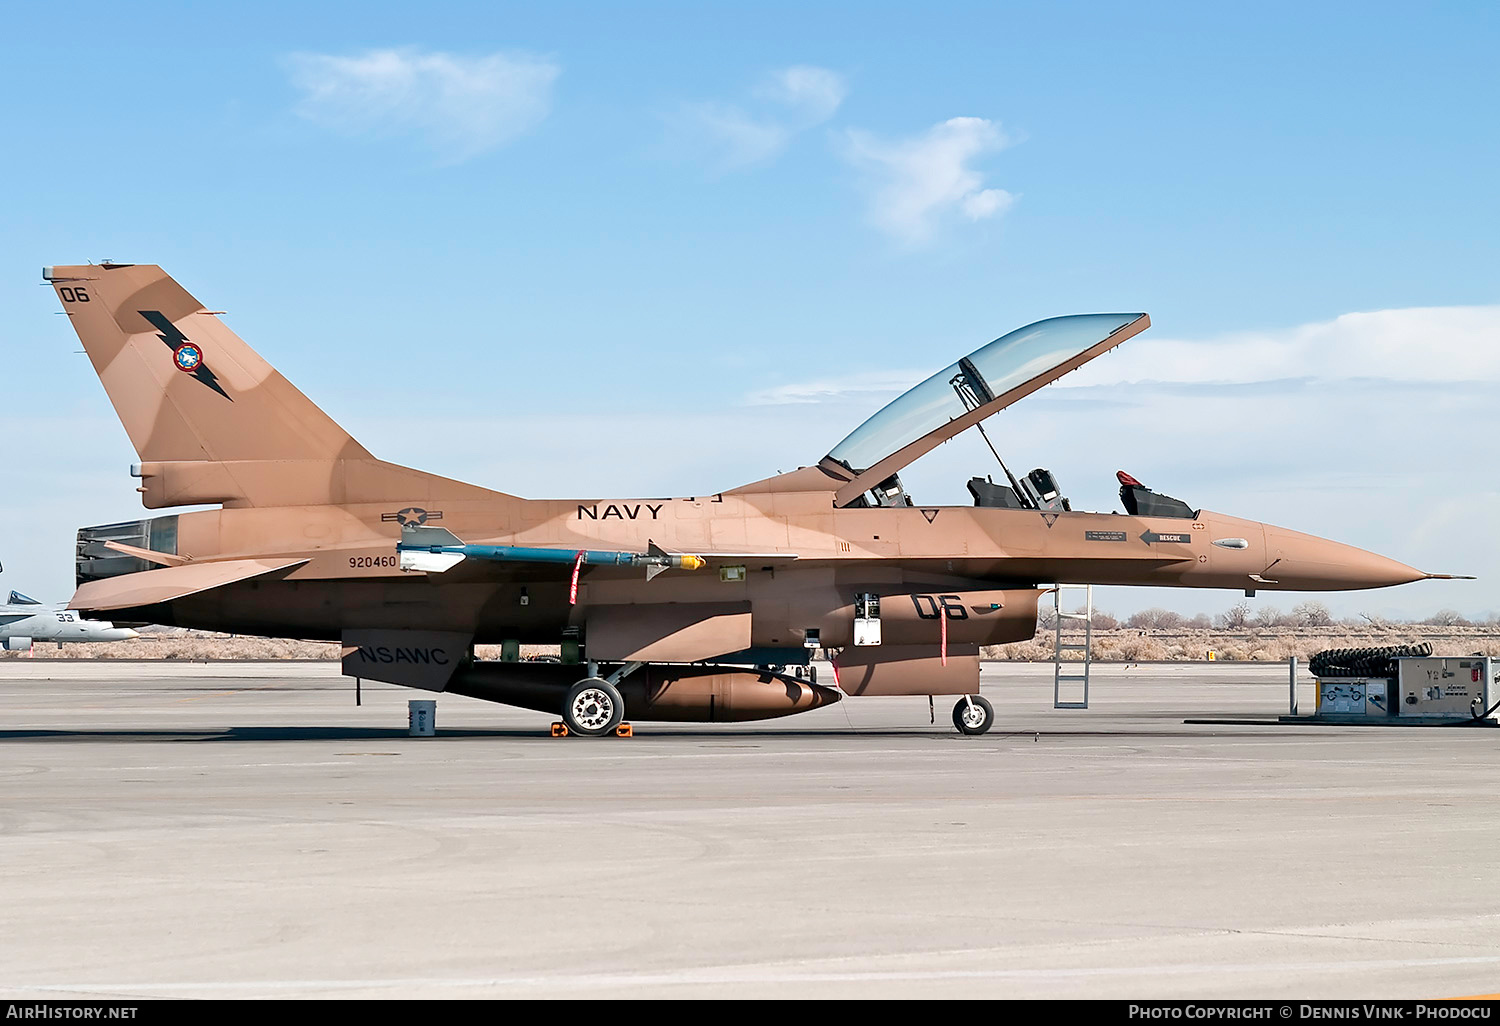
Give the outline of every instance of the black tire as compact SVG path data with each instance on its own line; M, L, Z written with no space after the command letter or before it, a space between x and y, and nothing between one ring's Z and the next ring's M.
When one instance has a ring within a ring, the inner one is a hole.
M953 721L956 728L962 733L968 735L978 735L986 733L994 723L994 711L990 703L981 696L975 695L959 701L955 706L953 712Z
M625 711L623 697L613 685L600 678L587 678L573 685L568 691L562 706L561 714L569 733L584 736L602 736L613 732L623 720Z

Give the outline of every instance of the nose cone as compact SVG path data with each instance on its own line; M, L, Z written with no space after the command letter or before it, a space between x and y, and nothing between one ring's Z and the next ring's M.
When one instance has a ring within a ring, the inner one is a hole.
M112 642L132 639L140 636L136 630L128 628L116 628L111 625L98 631L96 636L90 640L107 641Z
M1383 556L1352 546L1268 525L1265 530L1267 557L1270 564L1262 575L1285 588L1310 591L1380 588L1422 580L1430 576L1422 571Z

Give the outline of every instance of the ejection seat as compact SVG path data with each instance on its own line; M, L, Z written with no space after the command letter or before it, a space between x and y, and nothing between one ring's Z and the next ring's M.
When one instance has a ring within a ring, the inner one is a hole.
M997 485L991 478L975 476L968 481L967 486L973 498L975 507L1020 509L1026 508L1016 495L1014 489L1006 485Z
M1151 516L1190 519L1196 519L1197 513L1181 500L1150 490L1131 475L1123 471L1117 471L1117 478L1120 483L1120 497L1122 504L1129 515Z
M1062 493L1051 471L1037 467L1017 482L1024 498L1018 495L1015 487L995 484L991 478L972 477L967 485L977 507L1026 509L1045 511L1071 511L1071 503Z

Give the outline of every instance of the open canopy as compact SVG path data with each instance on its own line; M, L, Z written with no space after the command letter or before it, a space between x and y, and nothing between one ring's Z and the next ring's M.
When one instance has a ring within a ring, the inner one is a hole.
M825 468L853 478L839 490L838 501L843 504L890 477L934 447L1147 328L1150 322L1146 313L1109 313L1062 316L1039 321L1008 333L940 371L892 401L834 447L823 461Z

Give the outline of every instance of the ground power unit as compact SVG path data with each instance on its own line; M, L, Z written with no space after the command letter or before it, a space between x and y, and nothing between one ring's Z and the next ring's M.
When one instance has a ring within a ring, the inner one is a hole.
M1483 721L1492 725L1497 724L1496 704L1500 702L1500 687L1496 659L1482 656L1457 657L1404 657L1391 660L1395 673L1382 676L1329 676L1317 678L1317 719L1344 721L1358 720L1411 725Z

